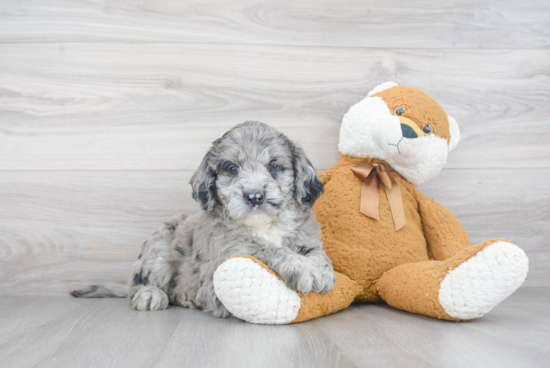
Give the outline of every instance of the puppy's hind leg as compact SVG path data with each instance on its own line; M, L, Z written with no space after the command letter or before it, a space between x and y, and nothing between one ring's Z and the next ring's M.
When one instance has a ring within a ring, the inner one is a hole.
M173 239L175 230L185 219L187 215L179 215L167 221L143 244L142 251L134 265L134 268L131 279L131 286L129 296L132 308L141 311L150 311L166 309L169 303L167 293L172 276L171 244Z
M101 285L91 285L83 289L75 290L70 293L73 297L82 298L123 298L128 296L128 285L126 284L105 283Z
M159 288L155 286L149 285L140 285L135 288L135 292L131 300L131 305L133 309L141 311L149 311L162 310L167 308L169 303L168 298L166 292Z

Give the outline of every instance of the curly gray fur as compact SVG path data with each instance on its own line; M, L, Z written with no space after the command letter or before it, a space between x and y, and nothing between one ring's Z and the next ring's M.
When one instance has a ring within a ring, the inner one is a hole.
M143 246L142 252L134 267L129 296L133 308L140 310L166 309L169 303L210 312L219 317L231 317L230 313L216 297L213 284L213 274L221 263L234 255L253 255L277 273L291 288L305 294L310 292L325 293L332 289L335 279L332 264L322 248L320 228L311 207L324 189L315 171L302 149L276 130L260 122L246 122L235 127L215 141L190 181L193 191L193 198L201 204L203 212L190 216L183 214L166 221Z

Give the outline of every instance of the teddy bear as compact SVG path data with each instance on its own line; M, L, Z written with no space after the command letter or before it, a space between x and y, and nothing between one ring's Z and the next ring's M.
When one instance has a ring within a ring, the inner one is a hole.
M338 149L342 157L332 168L319 174L325 190L313 207L321 225L324 248L335 267L336 281L332 290L324 295L313 293L304 295L291 289L263 263L251 256L232 257L220 265L214 275L214 285L217 296L227 309L237 317L252 323L281 324L302 322L346 309L353 301L384 302L397 309L440 319L458 321L481 317L514 292L526 280L529 260L523 250L508 240L494 238L472 246L465 230L457 219L445 208L420 192L416 187L435 177L446 163L448 152L454 149L461 138L457 122L429 95L417 89L387 82L376 87L361 101L349 109L342 121Z

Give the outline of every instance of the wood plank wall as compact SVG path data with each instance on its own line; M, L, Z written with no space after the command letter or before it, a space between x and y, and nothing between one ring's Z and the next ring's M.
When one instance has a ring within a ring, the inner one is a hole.
M404 0L319 2L311 0L297 2L263 1L80 1L46 0L26 2L7 0L0 2L0 295L56 295L91 282L124 282L142 243L166 218L180 211L196 211L187 182L211 142L231 127L248 119L267 122L302 144L319 171L328 169L338 158L337 145L341 116L374 86L388 80L422 89L434 97L461 125L462 141L439 176L419 189L449 208L462 222L474 243L493 237L505 237L519 244L530 256L530 274L525 286L550 286L550 2L542 0L506 1L408 1Z

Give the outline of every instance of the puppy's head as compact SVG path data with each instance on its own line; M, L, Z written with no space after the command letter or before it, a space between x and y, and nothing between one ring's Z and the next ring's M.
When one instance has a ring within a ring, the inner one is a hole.
M233 220L249 226L266 224L275 220L280 212L295 206L311 206L323 191L323 187L312 165L301 148L288 139L285 135L260 122L246 122L233 128L215 141L190 181L193 191L193 198L199 202L204 210L209 213L217 208L224 215Z

